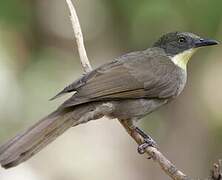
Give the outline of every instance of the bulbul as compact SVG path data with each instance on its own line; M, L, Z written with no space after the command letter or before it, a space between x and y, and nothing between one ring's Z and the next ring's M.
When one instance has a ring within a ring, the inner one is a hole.
M94 111L97 107L103 103L112 103L115 107L107 114L103 114L98 117L94 117L94 119L100 118L104 115L121 120L129 120L132 124L136 121L155 110L159 107L167 103L179 95L184 88L186 83L187 75L186 69L187 63L195 51L201 47L215 45L219 43L214 40L200 38L199 36L188 32L174 32L163 35L151 48L141 51L132 52L121 56L109 63L105 64L86 74L65 88L52 99L54 99L68 93L74 94L52 113L38 122L26 131L18 135L7 142L0 147L0 163L2 167L7 168L13 167L28 159L38 152L69 128L85 122L83 116ZM138 128L134 126L141 135L146 139L147 136ZM149 141L145 141L148 145L152 145Z

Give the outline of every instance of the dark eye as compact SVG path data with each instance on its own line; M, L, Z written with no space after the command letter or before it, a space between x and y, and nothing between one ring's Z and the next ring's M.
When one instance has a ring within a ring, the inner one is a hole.
M186 41L185 37L179 37L178 42L181 43L185 43Z

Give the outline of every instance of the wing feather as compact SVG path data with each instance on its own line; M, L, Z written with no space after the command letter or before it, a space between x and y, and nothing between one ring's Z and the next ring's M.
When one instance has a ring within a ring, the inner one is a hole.
M108 64L102 66L94 70L69 86L68 90L71 92L70 87L78 92L74 94L74 95L63 104L62 107L67 107L76 105L92 101L122 99L145 98L168 98L176 95L180 81L178 78L180 71L177 66L174 65L168 57L158 52L152 51L142 51L140 52L135 52L127 54Z

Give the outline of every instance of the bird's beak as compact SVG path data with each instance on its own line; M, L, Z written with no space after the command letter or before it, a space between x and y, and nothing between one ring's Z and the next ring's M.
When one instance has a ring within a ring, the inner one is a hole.
M199 38L201 39L197 39L194 43L196 48L206 46L210 46L219 44L219 42L215 40L209 39L205 39Z

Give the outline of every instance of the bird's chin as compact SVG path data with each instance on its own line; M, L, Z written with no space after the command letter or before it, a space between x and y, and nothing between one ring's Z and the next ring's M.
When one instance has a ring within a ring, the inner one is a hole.
M176 65L185 70L186 70L186 67L188 62L194 53L196 52L197 48L191 48L193 49L189 49L183 52L178 54L173 57L171 57L171 59L175 65Z

